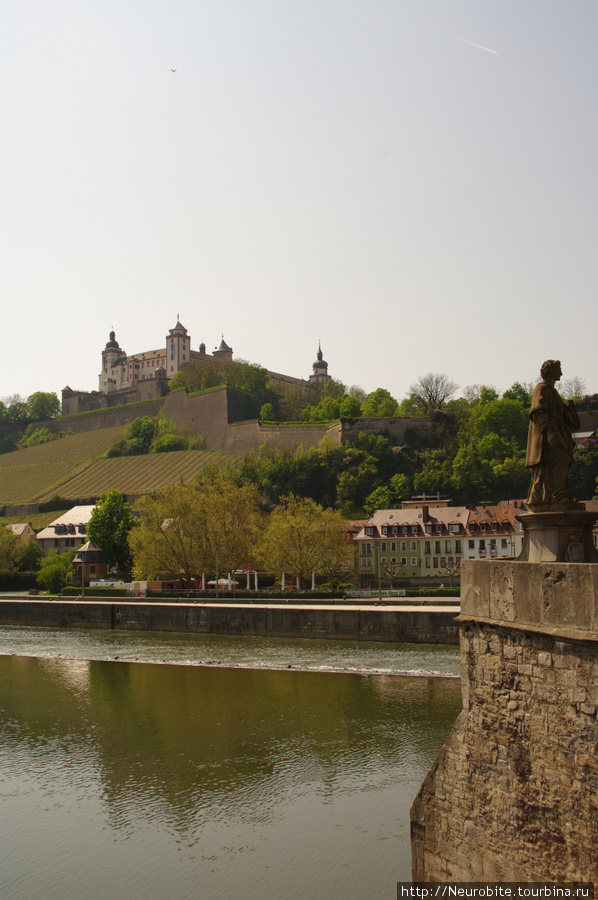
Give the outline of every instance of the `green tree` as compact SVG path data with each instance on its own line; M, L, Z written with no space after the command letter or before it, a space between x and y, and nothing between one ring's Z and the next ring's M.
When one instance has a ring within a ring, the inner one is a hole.
M363 401L361 405L362 415L365 417L391 417L396 415L398 411L398 404L394 397L384 388L379 388L369 394Z
M135 521L131 507L125 500L122 494L116 490L101 494L94 508L88 524L87 533L88 539L102 549L106 556L109 565L116 566L119 570L131 568L132 557L128 539L131 532L135 525Z
M473 408L469 421L469 426L472 437L478 439L491 432L499 436L508 442L514 441L517 447L526 447L529 424L529 418L527 409L518 400L508 399L493 399L486 402L481 401Z
M208 472L193 485L174 484L153 495L142 498L139 503L140 523L130 537L136 573L141 577L157 578L182 577L188 587L203 573L211 574L233 572L244 564L251 564L251 549L260 524L259 497L256 487L252 484L238 485L235 473L225 472Z
M72 561L77 551L74 548L60 555L55 551L50 551L49 555L42 560L37 577L38 584L53 594L59 593L66 584L69 577L72 571Z
M362 414L360 401L356 396L346 395L341 398L339 405L339 416L342 418L356 418L361 417Z
M58 439L63 436L54 432L47 428L36 428L32 422L27 428L24 434L19 440L19 446L23 448L35 446L53 441Z
M529 391L519 382L515 382L510 388L504 391L503 395L503 399L507 399L516 400L520 402L524 408L528 409L531 405L531 397Z
M18 568L18 538L8 526L0 525L0 578L8 577L14 574Z
M260 419L264 421L275 421L274 409L271 403L266 403L262 405L260 412Z
M60 402L55 392L36 392L28 397L27 404L27 412L28 418L32 421L39 421L56 418L60 416Z
M349 570L349 555L346 540L346 524L340 513L324 508L310 499L302 499L289 494L270 516L269 521L263 532L260 544L259 554L265 568L273 574L286 573L297 578L304 584L309 582L313 573L331 578Z

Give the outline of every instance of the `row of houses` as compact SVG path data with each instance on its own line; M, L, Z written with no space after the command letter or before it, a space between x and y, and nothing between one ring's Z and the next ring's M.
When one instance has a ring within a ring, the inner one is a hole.
M407 579L428 578L439 578L455 575L463 559L511 558L519 556L523 543L523 529L517 515L525 511L525 505L518 501L498 505L466 506L452 506L445 500L422 502L416 499L405 503L401 509L377 510L359 529L354 536L356 574L362 586L369 586L385 574Z

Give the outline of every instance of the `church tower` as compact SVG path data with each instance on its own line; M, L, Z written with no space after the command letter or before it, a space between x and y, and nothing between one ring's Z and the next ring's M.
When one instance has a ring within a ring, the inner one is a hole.
M309 378L310 384L319 385L323 386L332 377L328 375L328 363L323 360L323 355L321 349L321 345L320 342L317 354L317 359L313 364L313 373Z
M169 334L166 338L166 375L169 380L172 376L177 373L184 363L188 362L191 357L191 342L186 328L180 322L177 314L177 322L174 328L169 330Z
M102 352L102 370L99 379L99 390L106 393L122 388L122 361L126 359L126 352L121 349L115 338L115 333L112 329L109 336L109 340Z

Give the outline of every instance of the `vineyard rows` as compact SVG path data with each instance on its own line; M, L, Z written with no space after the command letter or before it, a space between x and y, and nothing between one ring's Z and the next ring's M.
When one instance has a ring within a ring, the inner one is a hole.
M111 445L122 436L123 426L116 426L97 431L87 432L80 434L69 435L51 442L0 455L0 470L7 468L11 469L26 466L31 466L73 462L95 459L104 456Z
M0 506L47 500L56 494L69 498L93 497L114 488L128 494L141 494L159 489L172 482L190 483L206 465L238 464L238 458L223 454L204 451L186 451L107 459L105 455L110 446L123 435L123 426L69 436L44 444L6 454L0 456Z
M160 489L173 482L190 483L203 468L211 464L222 465L228 463L238 464L239 460L225 454L202 451L181 451L136 457L127 457L98 460L60 487L60 494L65 497L91 497L110 490L115 489L127 494L143 494Z

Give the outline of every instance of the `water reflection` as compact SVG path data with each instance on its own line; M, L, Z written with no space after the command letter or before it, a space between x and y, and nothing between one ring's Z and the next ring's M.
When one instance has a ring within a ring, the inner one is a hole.
M0 878L1 895L15 897L135 897L270 898L371 898L392 896L394 881L409 878L408 807L460 708L460 686L455 680L207 668L0 657L0 767L2 799L18 831L30 833L32 818L50 882L30 868L28 876L17 868L26 855L16 839L9 842L12 855L3 862ZM96 872L93 879L74 880L77 869ZM107 853L111 865L101 866Z

